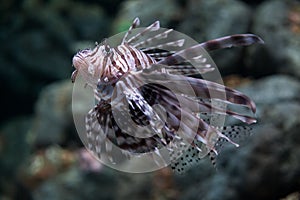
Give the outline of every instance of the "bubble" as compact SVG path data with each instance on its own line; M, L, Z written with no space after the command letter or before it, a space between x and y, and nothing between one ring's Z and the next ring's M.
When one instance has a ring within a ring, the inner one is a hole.
M148 68L134 72L129 70L126 74L118 73L119 79L113 88L105 86L98 86L98 90L107 91L107 98L103 95L102 100L109 101L112 111L112 116L106 116L110 118L105 120L106 115L99 111L100 118L96 118L95 124L100 119L104 121L108 120L112 117L119 128L129 136L117 138L114 128L105 132L106 127L99 126L97 136L97 141L96 150L99 155L92 151L95 157L102 163L110 167L124 172L139 173L154 171L160 169L169 165L171 161L170 156L171 151L177 159L187 150L194 138L198 130L197 121L190 116L194 113L200 113L199 107L197 103L191 104L186 101L187 97L192 97L197 98L193 89L187 80L178 84L172 79L168 80L164 74L168 72L165 70L171 68L167 65L155 65L152 69ZM168 118L168 110L162 105L158 104L150 105L141 93L139 89L148 84L153 84L162 86L172 93L179 103L181 109L181 118L178 129L175 136L172 141L166 141L163 134L162 130ZM84 145L90 150L93 145L89 147L88 138L86 132L86 114L95 107L95 98L94 91L90 88L84 88L84 81L81 77L77 77L73 90L72 105L73 117L77 131ZM151 35L146 34L142 35L141 41L145 41L158 36L160 44L164 44L179 40L178 45L161 45L160 48L162 51L179 52L190 47L197 45L198 43L188 36L184 34L170 29L160 28L151 29ZM219 72L215 64L207 52L203 49L199 49L191 55L182 53L178 55L181 59L189 61L195 69L203 72L203 68L214 68L214 70L202 75L203 79L215 82L223 83ZM134 144L139 140L146 138L152 137L158 135L163 145L147 152L140 153L127 151L117 144ZM131 112L129 108L134 106L129 102L135 102L135 105L139 107L150 120L148 125L137 124L132 118ZM108 38L106 41L112 48L120 44L125 33L121 33ZM220 118L213 121L213 126L222 126L226 118ZM132 36L145 31L145 28L137 28L132 30ZM200 151L201 156L206 155L208 151L205 145L201 145ZM111 141L109 137L115 137L117 145ZM104 76L103 81L109 83L109 78ZM215 94L209 90L211 99ZM188 127L184 126L188 123ZM153 46L158 45L154 43Z

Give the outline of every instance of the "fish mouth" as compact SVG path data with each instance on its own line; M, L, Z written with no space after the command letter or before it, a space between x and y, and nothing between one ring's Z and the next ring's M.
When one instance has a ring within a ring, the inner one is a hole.
M85 61L81 52L79 52L73 57L72 61L72 65L75 69L72 74L71 77L72 82L74 83L78 73L81 69L84 69L87 65Z
M80 53L78 53L73 57L72 62L72 64L78 71L79 69L82 65L84 65L83 59Z
M71 79L72 83L74 83L78 73L80 66L82 66L83 63L81 58L80 58L81 56L77 54L73 57L72 62L72 66L76 69L72 72Z
M78 70L76 69L72 72L71 79L72 83L74 83L78 73Z

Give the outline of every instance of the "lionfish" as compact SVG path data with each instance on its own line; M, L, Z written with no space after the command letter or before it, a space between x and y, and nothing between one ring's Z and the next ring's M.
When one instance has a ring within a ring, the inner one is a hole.
M186 168L208 154L215 165L215 158L222 148L224 142L228 142L238 146L236 138L242 138L250 134L251 129L247 126L224 126L218 127L210 124L210 118L215 115L231 116L247 124L255 123L256 119L248 115L239 113L227 108L227 104L245 107L254 114L256 110L255 103L248 97L240 92L217 83L199 78L198 77L215 69L210 65L204 55L199 55L200 52L233 47L250 45L264 42L261 38L253 34L238 34L227 36L202 43L177 51L165 50L165 47L179 47L183 45L185 39L178 39L171 41L165 41L174 29L165 29L159 32L161 24L157 21L137 33L133 33L141 22L136 18L120 42L116 47L111 47L106 40L91 49L80 50L73 58L73 65L75 69L71 78L73 83L79 71L87 85L93 88L96 104L87 114L85 119L87 142L87 147L99 159L104 150L108 154L112 151L112 145L116 145L125 154L133 154L155 152L159 155L158 149L162 147L169 149L172 170L179 172L183 172ZM125 122L122 126L114 116L113 110L119 110L122 114L122 109L127 109L129 116L121 120L130 120L140 127L151 127L144 129L144 137L139 137L130 132L135 131L127 127ZM179 156L174 155L174 148L181 147L188 147ZM153 107L158 104L166 110L164 117ZM195 97L185 93L185 84L192 88ZM181 88L174 92L166 86L170 83ZM199 108L198 113L188 106L195 103ZM217 106L213 105L213 99L217 99L223 106ZM192 60L201 65L197 69L191 65ZM182 141L185 136L189 141L190 146L186 146ZM182 105L176 93L185 101ZM173 141L179 141L175 146ZM108 156L113 162L113 156ZM181 134L178 133L181 127ZM148 82L143 85L143 81ZM226 95L222 99L222 94ZM212 92L215 96L211 97Z

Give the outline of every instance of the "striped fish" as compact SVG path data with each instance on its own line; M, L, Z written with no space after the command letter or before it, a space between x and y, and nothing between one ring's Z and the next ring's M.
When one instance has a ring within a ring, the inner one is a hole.
M215 69L200 52L239 46L246 46L258 43L263 43L262 39L252 34L240 34L223 37L194 45L184 49L179 49L185 44L185 39L168 39L174 31L170 29L161 30L159 20L138 32L133 31L139 26L140 20L136 18L117 47L111 47L106 39L100 44L96 44L95 48L79 51L73 58L74 71L71 78L74 83L78 73L80 73L88 85L93 88L97 104L86 114L86 122L87 148L93 152L100 160L104 151L113 163L114 158L110 154L113 145L119 147L123 153L130 157L131 154L157 152L159 148L166 147L169 151L172 169L178 172L184 171L186 167L196 162L201 158L209 154L214 164L215 157L221 150L224 142L228 142L238 146L236 138L244 138L250 134L250 128L237 126L225 127L213 127L208 120L215 116L231 116L247 124L256 123L256 118L227 109L226 104L246 107L254 114L256 110L255 103L248 97L240 92L217 83L197 78L197 75L210 72ZM143 127L143 138L133 134L132 126L126 126L133 121L139 127ZM214 99L220 97L219 101L221 106L214 106L209 92L214 92ZM164 116L153 108L158 104L166 110ZM185 93L186 83L191 87L195 97ZM171 83L180 89L174 92L165 86ZM195 113L188 105L198 105L200 112ZM122 118L121 122L114 115L113 110L117 110ZM174 148L178 149L182 148L181 154L175 155ZM190 146L183 142L185 135L189 140ZM201 67L195 68L192 63L198 63ZM173 141L179 141L179 145L174 145ZM178 101L178 93L182 98ZM126 111L130 117L126 117ZM180 135L178 129L182 130ZM225 94L225 99L221 98Z

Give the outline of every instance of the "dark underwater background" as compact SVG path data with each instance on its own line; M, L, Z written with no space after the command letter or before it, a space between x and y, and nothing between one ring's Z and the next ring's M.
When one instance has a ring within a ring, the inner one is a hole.
M296 0L163 0L63 0L1 0L0 5L0 86L1 92L0 103L0 200L21 199L49 200L56 199L85 200L101 199L152 199L156 200L179 199L229 200L242 199L271 199L294 200L300 199L300 2ZM91 46L96 42L127 29L135 17L139 17L143 27L159 19L162 27L176 29L200 42L236 33L253 33L258 35L265 41L265 45L254 45L250 47L221 50L211 53L226 85L238 89L252 98L257 105L257 117L258 123L254 125L254 133L239 149L229 145L218 158L218 171L211 165L209 159L205 159L182 175L173 174L168 168L151 173L139 174L123 173L94 162L87 154L76 131L73 120L71 107L72 87L70 76L73 70L72 57L80 48Z

